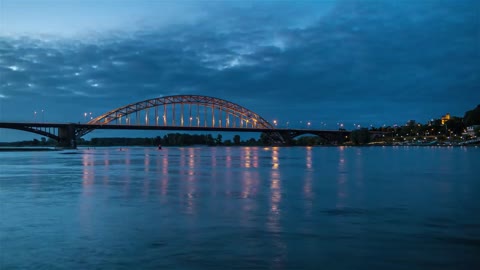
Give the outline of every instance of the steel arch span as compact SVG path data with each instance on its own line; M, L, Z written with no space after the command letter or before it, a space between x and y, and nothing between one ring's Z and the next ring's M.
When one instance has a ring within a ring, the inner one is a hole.
M145 100L130 104L110 111L91 120L86 124L99 125L106 125L110 124L125 125L135 125L181 127L227 128L233 128L274 129L273 125L256 113L244 107L226 100L207 96L197 95L174 95ZM82 128L77 131L77 138L83 136L96 128Z

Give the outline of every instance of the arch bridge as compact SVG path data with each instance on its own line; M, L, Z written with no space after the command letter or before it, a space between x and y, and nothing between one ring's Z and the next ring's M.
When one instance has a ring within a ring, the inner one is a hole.
M96 129L180 130L199 131L215 131L264 132L268 134L272 143L281 144L287 143L297 136L309 133L320 136L330 141L340 141L351 132L345 131L333 131L290 129L278 129L258 114L244 107L229 101L213 97L198 95L176 95L150 99L126 105L105 113L86 123L22 123L4 122L0 123L0 128L8 128L22 130L35 133L58 141L60 147L76 148L76 141L83 136Z
M78 130L76 135L80 137L94 130L96 125L105 125L110 124L136 126L188 127L207 128L240 128L263 129L274 129L273 125L256 113L237 104L221 99L212 97L197 95L174 95L146 100L134 103L115 109L97 117L88 122L92 127L86 127Z

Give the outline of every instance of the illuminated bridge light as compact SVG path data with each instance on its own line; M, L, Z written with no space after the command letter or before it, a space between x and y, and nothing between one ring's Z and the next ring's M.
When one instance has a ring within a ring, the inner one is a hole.
M95 117L90 113L84 112L82 116L86 119L89 115L91 119L87 124L63 123L39 123L35 122L36 110L34 114L34 123L0 123L0 127L22 130L39 134L56 140L63 144L71 142L71 146L75 147L75 141L81 137L96 129L138 129L151 130L155 129L178 130L214 130L225 131L229 129L245 132L266 132L272 141L280 144L301 135L309 133L323 137L328 140L334 142L340 138L347 138L348 132L344 129L340 132L309 129L305 131L305 124L311 125L310 121L304 121L303 128L284 130L275 128L278 124L277 119L273 120L273 125L257 114L237 104L217 98L195 95L181 95L156 98L126 105ZM163 125L159 127L160 116L163 118ZM185 117L188 117L189 125L185 125ZM74 130L73 135L65 129ZM338 122L339 127L344 127L343 123ZM192 121L196 121L196 126L192 126ZM156 121L149 121L152 116ZM46 130L52 128L53 132ZM163 106L163 114L160 112ZM176 123L181 124L176 127Z
M159 108L163 107L163 126L176 126L178 121L180 127L185 127L185 117L188 117L188 126L192 128L192 122L196 119L196 126L200 127L202 121L205 128L237 128L237 122L240 128L247 128L274 129L277 123L276 119L273 125L257 114L237 104L221 99L211 97L196 95L179 95L177 96L169 96L152 99L130 104L101 115L88 122L90 124L107 124L122 123L123 116L125 116L125 124L129 125L133 124L130 115L136 114L135 126L140 124L140 114L144 115L145 125L158 125L160 116L158 115ZM155 109L154 123L150 123L149 118L150 118L149 111L150 107ZM82 136L94 129L85 129L78 136ZM198 108L192 110L192 105ZM204 108L202 113L201 107Z

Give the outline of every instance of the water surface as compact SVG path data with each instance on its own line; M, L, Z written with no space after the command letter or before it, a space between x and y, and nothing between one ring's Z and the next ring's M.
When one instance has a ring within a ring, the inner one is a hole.
M472 269L480 264L480 148L392 147L347 148L343 147L288 148L220 147L165 148L160 151L154 148L121 148L116 147L56 152L0 152L0 269L339 269Z

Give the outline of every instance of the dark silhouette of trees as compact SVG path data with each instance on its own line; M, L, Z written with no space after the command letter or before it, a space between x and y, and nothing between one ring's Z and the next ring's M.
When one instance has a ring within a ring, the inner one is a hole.
M260 143L263 145L270 145L271 143L270 139L269 134L268 134L264 132L262 132L260 136Z
M351 140L354 145L361 145L366 144L370 142L370 134L368 129L364 128L360 129L352 131L351 136Z
M239 135L235 135L233 138L233 141L235 145L240 145L241 140Z
M215 140L215 144L218 145L222 145L222 135L220 134L218 134L216 139Z
M480 125L480 105L476 105L478 106L474 109L466 112L464 116L463 120L466 126L479 125Z

